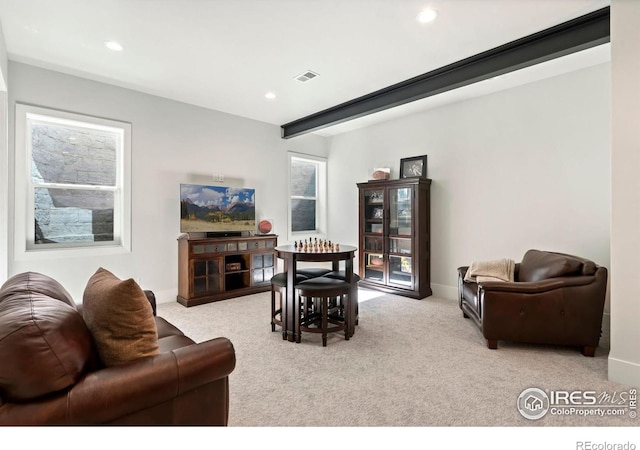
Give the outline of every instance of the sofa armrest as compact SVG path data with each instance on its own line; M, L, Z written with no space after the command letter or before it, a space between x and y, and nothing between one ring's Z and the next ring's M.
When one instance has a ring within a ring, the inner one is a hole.
M218 338L177 349L173 351L141 359L124 365L102 369L87 375L68 391L25 403L3 403L0 398L0 424L13 425L91 425L113 423L137 424L142 425L197 424L221 425L228 414L228 376L235 368L235 352L232 344L227 338ZM193 397L202 400L201 410L188 417L180 407L175 406L185 395L184 403L193 403ZM209 411L205 408L216 408Z
M106 368L89 374L69 391L67 416L70 423L79 424L94 424L114 422L121 418L174 399L186 392L227 377L235 368L235 353L232 343L226 338L222 337L176 349L171 352L149 357L120 366Z
M153 313L153 316L156 316L157 312L157 307L156 298L154 292L150 290L144 290L144 292L148 300L151 305Z
M490 292L508 292L526 294L540 293L562 288L587 285L595 282L595 277L591 276L577 276L573 277L565 277L551 278L535 282L495 282L495 281L479 283L478 287L479 291Z
M138 424L142 425L189 424L195 419L181 416L181 409L172 407L184 395L203 399L204 407L219 408L206 417L226 418L228 411L228 376L235 367L236 360L233 345L227 338L221 337L117 366L106 368L88 374L67 392L26 403L0 403L0 424L19 425L91 425L113 423ZM223 425L222 418L212 425ZM219 399L216 406L211 405L213 399ZM156 411L152 415L147 411Z

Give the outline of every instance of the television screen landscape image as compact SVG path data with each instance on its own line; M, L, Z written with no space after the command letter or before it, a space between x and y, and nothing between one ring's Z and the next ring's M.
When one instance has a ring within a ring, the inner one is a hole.
M256 226L255 217L255 189L188 184L180 184L180 202L181 216L180 229L181 233L198 232L220 233L250 231L254 231Z

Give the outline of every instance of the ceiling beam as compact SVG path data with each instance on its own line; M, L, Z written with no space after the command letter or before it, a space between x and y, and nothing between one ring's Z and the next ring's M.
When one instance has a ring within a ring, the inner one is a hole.
M290 138L371 114L451 90L546 61L610 42L610 6L572 20L481 53L407 80L299 119L282 125L282 138Z

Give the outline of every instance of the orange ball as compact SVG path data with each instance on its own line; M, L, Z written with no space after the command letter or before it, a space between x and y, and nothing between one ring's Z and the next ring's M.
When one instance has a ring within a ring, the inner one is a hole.
M261 220L258 225L258 229L261 233L265 234L269 233L272 229L272 225L270 221L266 220Z

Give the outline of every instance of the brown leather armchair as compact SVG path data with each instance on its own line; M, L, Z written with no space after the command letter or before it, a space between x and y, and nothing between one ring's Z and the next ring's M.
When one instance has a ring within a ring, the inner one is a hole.
M163 318L155 317L158 332L159 354L138 359L121 365L106 367L99 360L95 344L75 303L60 284L45 275L28 272L11 278L0 289L0 425L85 425L108 424L131 425L227 425L229 406L229 375L235 368L235 352L231 342L223 337L196 343ZM152 305L155 316L155 297L151 291L144 291Z
M499 340L540 344L550 344L580 347L584 356L594 356L600 338L607 283L607 269L597 265L590 260L567 254L534 250L528 250L521 261L515 264L514 282L495 281L478 283L464 281L468 266L458 267L459 304L465 318L471 318L480 328L489 348L496 349Z

